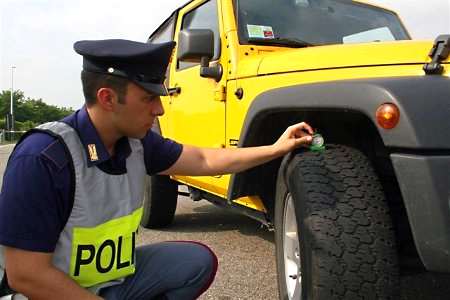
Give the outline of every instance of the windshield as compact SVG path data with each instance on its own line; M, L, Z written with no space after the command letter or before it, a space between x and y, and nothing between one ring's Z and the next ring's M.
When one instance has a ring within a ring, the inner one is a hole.
M289 47L334 44L359 43L410 39L398 18L394 13L380 8L347 0L236 0L236 2L240 44L257 44L280 45Z

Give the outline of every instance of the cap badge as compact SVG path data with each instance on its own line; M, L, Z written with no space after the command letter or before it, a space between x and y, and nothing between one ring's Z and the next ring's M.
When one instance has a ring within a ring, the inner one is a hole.
M97 161L98 159L98 157L95 144L89 144L88 147L89 154L91 162L93 161Z
M108 67L108 72L110 73L114 73L115 69L114 71L114 68L110 67L109 69Z

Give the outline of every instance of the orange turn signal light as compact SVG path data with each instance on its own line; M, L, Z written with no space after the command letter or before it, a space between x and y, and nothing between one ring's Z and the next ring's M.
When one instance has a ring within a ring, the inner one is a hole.
M385 103L380 106L379 107L376 112L376 118L378 123L382 128L387 129L391 129L395 127L398 123L400 118L400 112L398 108L395 104L389 103Z

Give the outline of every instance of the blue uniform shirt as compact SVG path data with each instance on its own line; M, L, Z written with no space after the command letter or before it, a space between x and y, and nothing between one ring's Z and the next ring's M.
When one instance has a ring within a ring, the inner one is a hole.
M73 175L71 167L71 159L60 140L45 133L33 133L24 139L15 149L10 158L4 175L2 190L0 196L0 244L31 251L46 252L53 252L60 235L70 215L73 204L72 192L73 186ZM126 159L132 151L127 138L122 138L116 143L114 157L110 156L91 121L85 107L62 120L76 130L86 151L88 162L88 167L99 167L102 171L112 174L121 174L126 173ZM167 169L179 158L183 146L171 140L165 139L150 130L142 141L144 150L144 156L147 173L151 175ZM95 144L98 160L90 162L88 148L89 144Z

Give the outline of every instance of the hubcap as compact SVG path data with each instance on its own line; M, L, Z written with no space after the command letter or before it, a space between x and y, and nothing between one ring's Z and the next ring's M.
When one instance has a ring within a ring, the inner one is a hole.
M283 239L284 262L285 270L285 281L286 283L288 296L290 300L296 299L300 299L301 293L301 279L300 248L297 228L297 224L294 205L292 196L289 193L286 197L284 210Z

